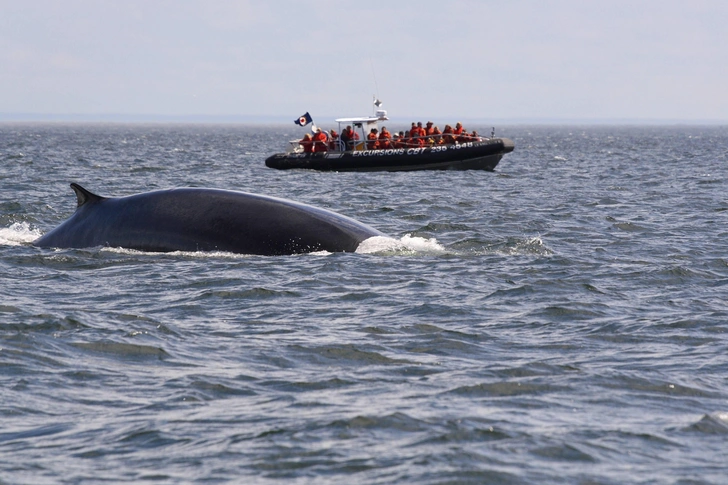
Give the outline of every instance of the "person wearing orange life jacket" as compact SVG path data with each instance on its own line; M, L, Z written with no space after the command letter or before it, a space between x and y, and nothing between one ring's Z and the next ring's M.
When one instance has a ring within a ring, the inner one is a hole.
M428 121L425 128L422 128L421 124L418 123L418 126L422 135L424 138L426 147L427 145L431 146L436 144L435 138L433 136L433 130L434 132L433 123L434 122Z
M420 137L424 136L424 130L421 122L418 123L412 122L410 130L409 130L411 142L410 141L409 145L414 146L421 146L419 141Z
M453 130L453 134L456 140L461 143L466 141L469 137L466 130L464 128L460 122L457 122L456 125L455 129Z
M351 125L347 125L347 127L343 131L341 135L341 140L345 146L345 150L349 151L354 149L356 142L359 138L359 135L353 130Z
M435 126L432 131L431 137L434 141L435 146L436 145L440 145L444 144L442 133L437 126Z
M414 133L411 130L407 139L407 148L414 148L423 147L425 143L423 137L419 136L419 131L415 126Z
M329 145L329 149L336 151L339 151L340 147L339 148L339 143L340 143L338 134L335 130L331 129L329 133L329 139L330 137Z
M424 130L422 129L422 125L420 121L419 123L410 130L411 132L412 137L416 139L423 136Z
M372 150L374 150L379 149L378 132L377 128L372 128L367 136L367 149Z
M432 121L428 121L426 124L425 131L425 135L429 137L431 137L433 134L435 128L433 127L433 123Z
M392 147L392 143L391 142L392 138L390 133L385 126L383 127L381 132L378 137L379 145L379 149L388 149Z
M317 153L320 152L326 152L328 149L328 138L326 134L319 128L317 128L316 132L313 137L313 151Z
M299 141L299 143L303 148L304 153L313 153L313 141L310 134L306 133L303 138L303 139Z
M446 124L444 129L442 133L443 139L444 144L454 144L455 142L455 136L453 135L453 131L452 127L448 124Z

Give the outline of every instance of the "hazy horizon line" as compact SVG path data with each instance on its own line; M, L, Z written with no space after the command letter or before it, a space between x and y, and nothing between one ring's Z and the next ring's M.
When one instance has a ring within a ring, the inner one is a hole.
M37 122L130 123L161 123L262 124L293 124L296 118L285 116L255 115L193 115L131 114L113 113L95 114L73 113L0 113L0 122L7 123ZM609 125L620 124L625 125L728 125L728 120L712 119L610 118L579 118L569 117L559 118L535 117L485 118L459 117L452 122L458 121L474 124L495 124L516 125L535 124L556 125L560 124ZM409 124L414 120L423 122L432 119L452 118L447 116L435 116L428 118L416 115L391 117L388 121L394 124ZM315 120L322 124L333 124L338 116L318 115ZM323 123L319 121L323 119L327 120Z

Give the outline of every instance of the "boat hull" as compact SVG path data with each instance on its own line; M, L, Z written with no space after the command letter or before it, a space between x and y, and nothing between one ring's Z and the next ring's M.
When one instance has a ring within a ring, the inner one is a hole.
M503 156L515 149L512 140L505 138L494 138L476 142L469 142L460 144L429 147L374 150L362 150L339 153L334 152L312 153L281 153L270 156L265 162L267 167L277 169L309 169L323 171L354 171L358 172L377 171L457 170L480 170L493 171Z

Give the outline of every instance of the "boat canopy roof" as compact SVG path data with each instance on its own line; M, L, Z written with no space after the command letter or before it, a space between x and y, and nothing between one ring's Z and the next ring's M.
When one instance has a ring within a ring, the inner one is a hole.
M380 121L384 121L388 120L387 114L387 110L378 110L374 116L362 117L340 118L335 120L336 122L341 123L370 123Z
M341 123L363 123L374 122L379 120L379 118L375 117L353 117L349 118L339 118L335 120L336 122Z

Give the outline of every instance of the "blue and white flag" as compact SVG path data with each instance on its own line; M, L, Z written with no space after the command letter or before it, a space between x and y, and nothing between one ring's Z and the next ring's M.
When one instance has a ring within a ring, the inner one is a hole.
M307 111L306 113L294 121L294 123L300 126L305 126L313 121L309 113Z

